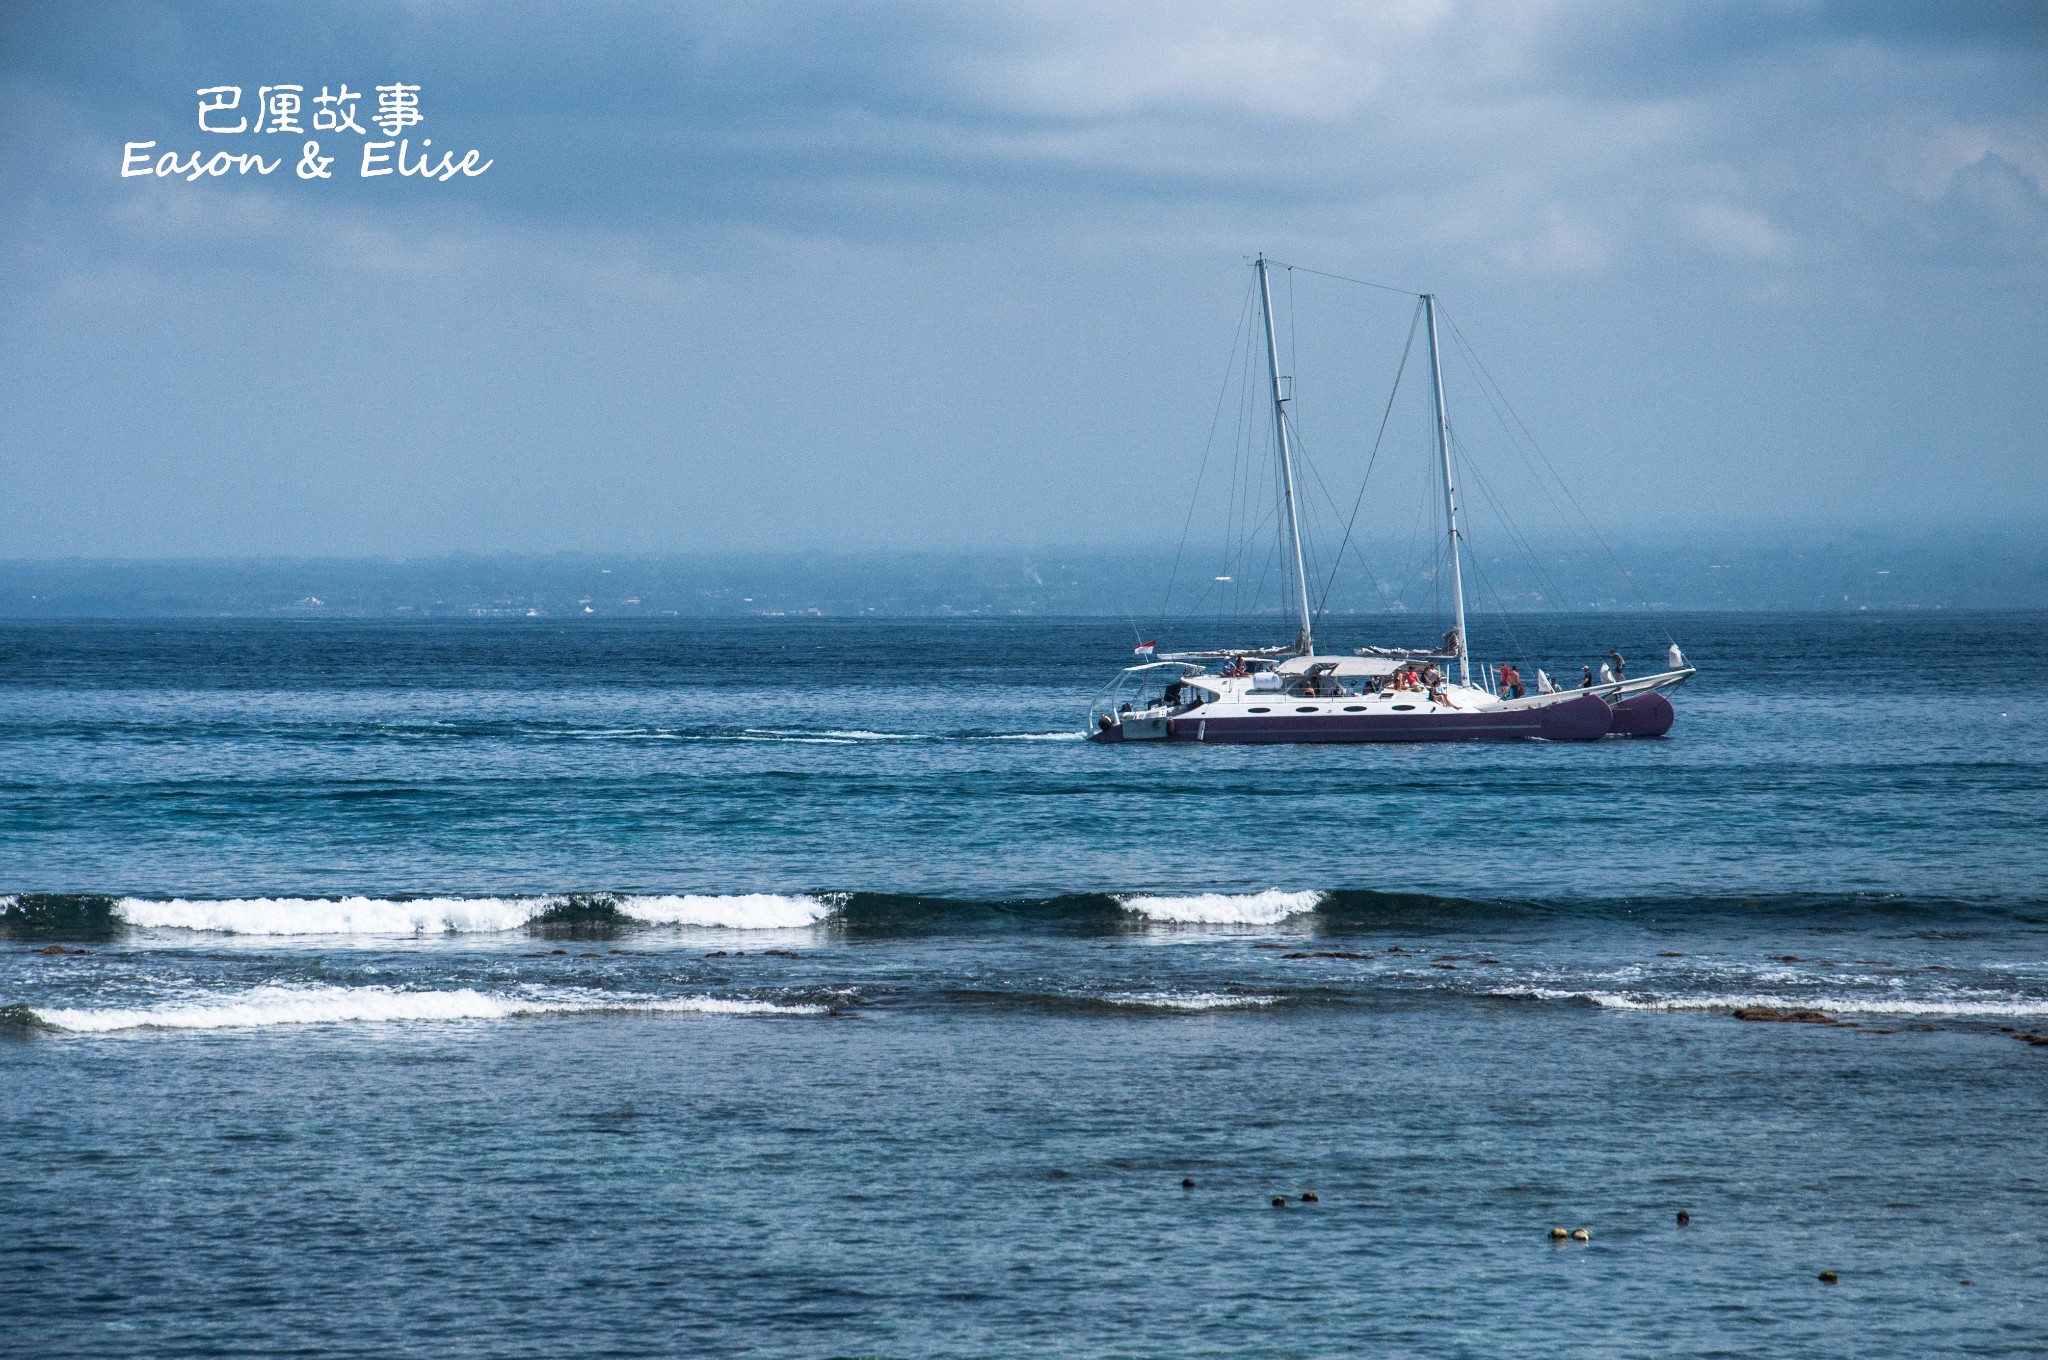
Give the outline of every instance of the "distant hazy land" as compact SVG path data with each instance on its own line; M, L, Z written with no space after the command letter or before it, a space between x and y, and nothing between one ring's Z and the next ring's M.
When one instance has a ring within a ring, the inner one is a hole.
M0 617L367 617L964 616L1157 616L1247 611L1245 598L1257 593L1263 612L1278 611L1277 570L1270 562L1237 567L1232 584L1217 585L1221 552L1166 546L1111 549L613 554L459 555L403 559L339 558L53 559L0 561ZM1467 595L1476 611L1749 610L2048 608L2048 534L2008 532L1731 535L1611 543L1537 544L1523 557L1483 554L1467 570ZM1436 612L1437 581L1413 546L1377 545L1349 556L1327 594L1330 613Z

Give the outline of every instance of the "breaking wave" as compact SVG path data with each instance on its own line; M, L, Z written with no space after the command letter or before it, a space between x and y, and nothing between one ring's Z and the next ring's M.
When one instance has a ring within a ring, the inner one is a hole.
M1276 889L1250 894L1201 894L1185 896L1132 895L1115 899L1124 909L1154 921L1190 924L1274 925L1292 916L1315 910L1325 895L1316 891L1290 892Z
M1820 1011L1828 1014L1948 1017L2023 1018L2048 1016L2048 1000L2021 997L1937 996L1915 999L1883 995L1857 996L1849 995L1721 994L1682 996L1659 996L1581 989L1530 987L1493 989L1493 995L1585 1002L1607 1009L1642 1011L1730 1011L1747 1008Z
M713 997L657 998L494 995L467 988L441 991L374 987L264 985L227 997L213 997L131 1008L28 1008L27 1014L44 1026L79 1033L105 1033L139 1029L209 1030L321 1024L490 1020L532 1016L615 1013L690 1013L720 1015L820 1015L828 1012L824 1005Z
M68 898L0 901L0 921L22 938L64 938L67 934L102 935L119 926L265 937L326 936L410 936L509 932L524 929L550 934L559 929L629 925L674 925L735 930L779 930L812 926L828 918L845 900L831 895L754 894L722 895L687 894L549 897L429 897L405 899L360 896L337 898L261 897L230 899Z
M1267 995L1201 992L1143 992L1105 995L1101 1000L1115 1006L1182 1012L1190 1012L1270 1006L1281 1000L1278 996Z

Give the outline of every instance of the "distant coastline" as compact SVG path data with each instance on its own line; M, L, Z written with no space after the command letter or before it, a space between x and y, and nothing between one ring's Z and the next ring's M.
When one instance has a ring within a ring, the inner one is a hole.
M314 618L1025 617L1177 616L1214 611L1214 600L1198 604L1216 554L1191 545L1178 558L1171 544L1110 548L775 552L466 554L405 558L0 559L0 618ZM1477 557L1486 612L1567 613L1655 610L1847 611L1901 609L2048 609L2048 536L2014 530L1959 533L1731 534L1611 543L1613 558L1631 566L1627 577L1597 544L1533 543L1530 557ZM1327 611L1335 615L1431 614L1431 580L1399 546L1377 545L1349 558L1330 591Z

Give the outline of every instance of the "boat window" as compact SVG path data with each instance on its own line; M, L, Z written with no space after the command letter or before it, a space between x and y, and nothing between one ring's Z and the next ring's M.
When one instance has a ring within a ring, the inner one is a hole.
M1254 707L1249 709L1249 712L1257 714L1269 713L1271 709L1267 707Z
M1343 711L1352 713L1366 711L1363 705L1347 705Z
M1416 706L1411 704L1398 704L1393 706L1393 711L1414 711Z
M1303 713L1311 713L1320 711L1313 706L1299 706L1295 711Z

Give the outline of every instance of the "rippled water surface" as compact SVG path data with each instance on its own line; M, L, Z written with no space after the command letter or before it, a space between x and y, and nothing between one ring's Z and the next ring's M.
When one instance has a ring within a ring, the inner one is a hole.
M1078 739L1088 695L1130 654L1125 624L773 622L651 625L53 624L0 632L0 1353L25 1355L1304 1354L2036 1355L2048 1348L2048 788L2048 728L2034 694L2048 658L2038 614L1522 620L1478 649L1565 676L1609 647L1656 658L1673 633L1700 670L1665 741L1372 748L1102 748Z

